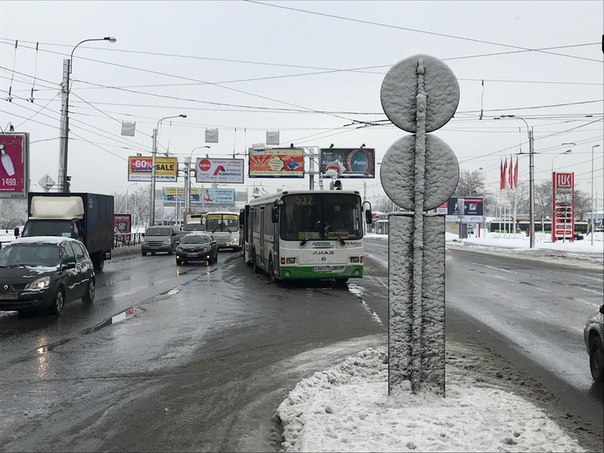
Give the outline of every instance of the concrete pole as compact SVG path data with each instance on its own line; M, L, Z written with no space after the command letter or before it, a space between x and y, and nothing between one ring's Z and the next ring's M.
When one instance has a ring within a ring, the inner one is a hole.
M191 158L185 158L185 168L184 191L184 205L185 213L190 212L190 166Z
M535 248L535 236L534 213L535 209L534 208L534 144L533 131L532 127L529 131L529 224L530 232L529 230L530 248Z
M591 214L590 245L593 246L594 244L594 187L594 148L601 146L598 144L593 146L592 145L591 168Z
M71 63L70 59L63 59L63 66L62 101L60 131L60 152L58 178L58 188L59 192L69 192L67 177L68 147L69 122L68 115L69 92L70 76L70 67Z
M157 144L157 140L158 128L153 129L152 141L152 158L151 181L150 208L150 225L148 226L153 226L155 223L155 196L156 174L156 164Z

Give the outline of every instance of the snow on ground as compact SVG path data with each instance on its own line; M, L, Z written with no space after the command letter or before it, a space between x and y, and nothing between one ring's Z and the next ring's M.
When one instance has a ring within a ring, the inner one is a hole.
M446 399L430 395L413 395L407 388L387 396L387 375L386 352L384 348L367 350L346 359L341 365L316 373L309 378L300 381L278 408L278 414L283 423L284 451L506 451L515 452L538 451L584 451L574 439L568 436L537 407L514 394L487 385L477 386L468 378L447 383Z

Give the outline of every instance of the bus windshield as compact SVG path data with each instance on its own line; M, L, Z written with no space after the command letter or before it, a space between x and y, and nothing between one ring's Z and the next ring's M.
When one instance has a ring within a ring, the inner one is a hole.
M213 233L218 232L224 232L233 233L238 231L239 227L239 219L238 214L208 214L206 220L206 231Z
M363 234L360 196L352 194L339 194L335 191L328 194L293 194L282 198L283 203L280 221L281 238L285 240L333 239L361 239Z

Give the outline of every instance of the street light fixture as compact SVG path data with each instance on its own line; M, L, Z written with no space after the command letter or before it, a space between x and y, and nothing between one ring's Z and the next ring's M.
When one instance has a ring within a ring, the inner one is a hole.
M72 71L72 63L74 53L77 47L86 42L97 41L106 41L114 43L118 40L114 37L104 37L102 38L96 38L86 39L78 43L72 50L69 59L63 59L63 66L62 102L61 119L60 151L59 162L59 172L58 176L59 190L63 192L69 192L69 178L67 175L68 153L69 125L69 96L71 87L70 84L70 75Z
M166 119L177 118L185 118L188 116L184 114L175 115L164 117L158 120L156 128L153 131L152 154L151 184L150 205L150 225L148 226L153 226L155 223L155 196L156 174L156 165L157 143L158 130L160 125L162 121Z
M552 157L551 164L551 171L552 175L554 171L554 167L553 165L555 158L559 157L560 156L568 154L573 151L570 149L568 149L561 153L559 153L557 154Z
M591 170L591 218L590 245L593 246L594 244L594 186L594 149L600 146L600 144L592 146Z
M519 119L525 123L527 129L529 144L529 247L534 249L535 245L534 218L535 213L534 204L534 145L533 130L529 127L528 123L524 118L514 115L501 115L500 117L496 117L495 119L504 118L508 118Z

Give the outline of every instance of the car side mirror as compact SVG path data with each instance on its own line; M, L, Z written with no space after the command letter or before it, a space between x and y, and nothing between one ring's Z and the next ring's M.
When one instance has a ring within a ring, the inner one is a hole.
M277 206L273 206L271 210L271 217L272 223L278 223L279 221L279 207Z
M604 304L600 306L599 311L601 314L604 314Z
M76 267L76 263L73 261L63 262L62 269L64 270L73 269Z
M366 212L365 210L366 222L368 224L372 224L372 214L371 210L367 210Z
M19 236L20 232L19 227L15 227L14 231L14 235L16 239Z

